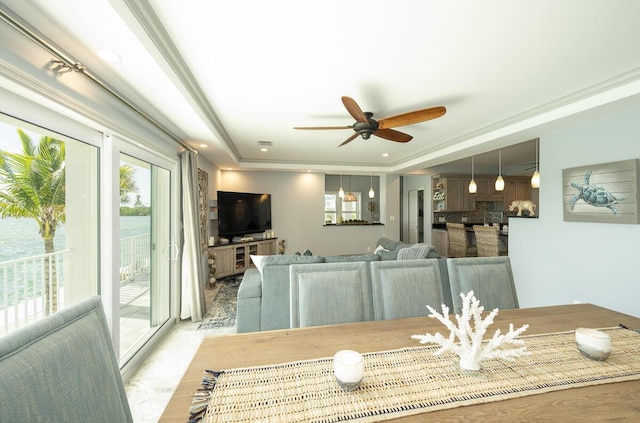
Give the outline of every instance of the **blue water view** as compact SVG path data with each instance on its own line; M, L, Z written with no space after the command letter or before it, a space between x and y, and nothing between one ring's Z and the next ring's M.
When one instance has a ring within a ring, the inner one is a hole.
M0 218L0 263L16 259L20 259L37 255L44 254L44 241L40 235L37 223L34 219L22 218ZM120 238L124 238L139 235L148 234L150 230L150 216L122 216L120 219ZM56 230L56 234L54 240L54 246L56 251L60 251L65 249L65 225L59 225Z
M33 219L23 218L0 218L0 266L5 262L44 254L44 242L39 233L38 223ZM126 238L150 233L150 216L120 216L120 238ZM54 245L55 251L61 251L65 249L65 225L59 225L56 230L54 241ZM4 287L0 278L0 299L3 295ZM12 276L10 268L7 276ZM3 279L5 275L0 275ZM11 286L9 292L11 292Z

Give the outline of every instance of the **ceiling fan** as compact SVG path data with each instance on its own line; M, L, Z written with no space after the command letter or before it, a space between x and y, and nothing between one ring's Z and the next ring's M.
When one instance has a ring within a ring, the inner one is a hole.
M294 129L309 130L353 129L356 132L338 146L345 145L361 135L363 139L369 139L372 134L391 141L403 143L409 142L413 137L410 135L395 130L391 128L419 123L441 117L446 113L446 107L440 106L414 111L382 119L377 121L372 118L373 113L369 112L363 112L356 102L351 98L347 96L342 96L342 102L349 113L356 121L353 125L333 127L294 127Z

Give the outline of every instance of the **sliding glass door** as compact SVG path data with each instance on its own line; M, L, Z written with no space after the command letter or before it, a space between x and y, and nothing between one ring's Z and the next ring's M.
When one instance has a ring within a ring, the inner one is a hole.
M171 266L172 252L171 221L171 171L150 162L121 153L119 167L120 171L119 184L120 213L119 218L120 227L119 236L120 249L119 284L120 362L127 362L154 334L170 318Z

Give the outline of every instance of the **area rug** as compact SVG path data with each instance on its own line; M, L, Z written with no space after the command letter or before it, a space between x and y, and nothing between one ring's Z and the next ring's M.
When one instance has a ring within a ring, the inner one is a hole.
M240 283L242 279L242 275L223 279L218 281L221 285L211 305L197 329L201 330L230 327L236 326L237 312L237 294Z

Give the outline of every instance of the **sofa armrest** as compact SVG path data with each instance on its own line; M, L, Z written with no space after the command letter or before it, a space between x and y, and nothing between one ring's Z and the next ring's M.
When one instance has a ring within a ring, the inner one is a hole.
M262 293L262 280L260 272L256 268L252 268L245 271L238 290L237 307L237 333L253 332L260 331L261 301Z

